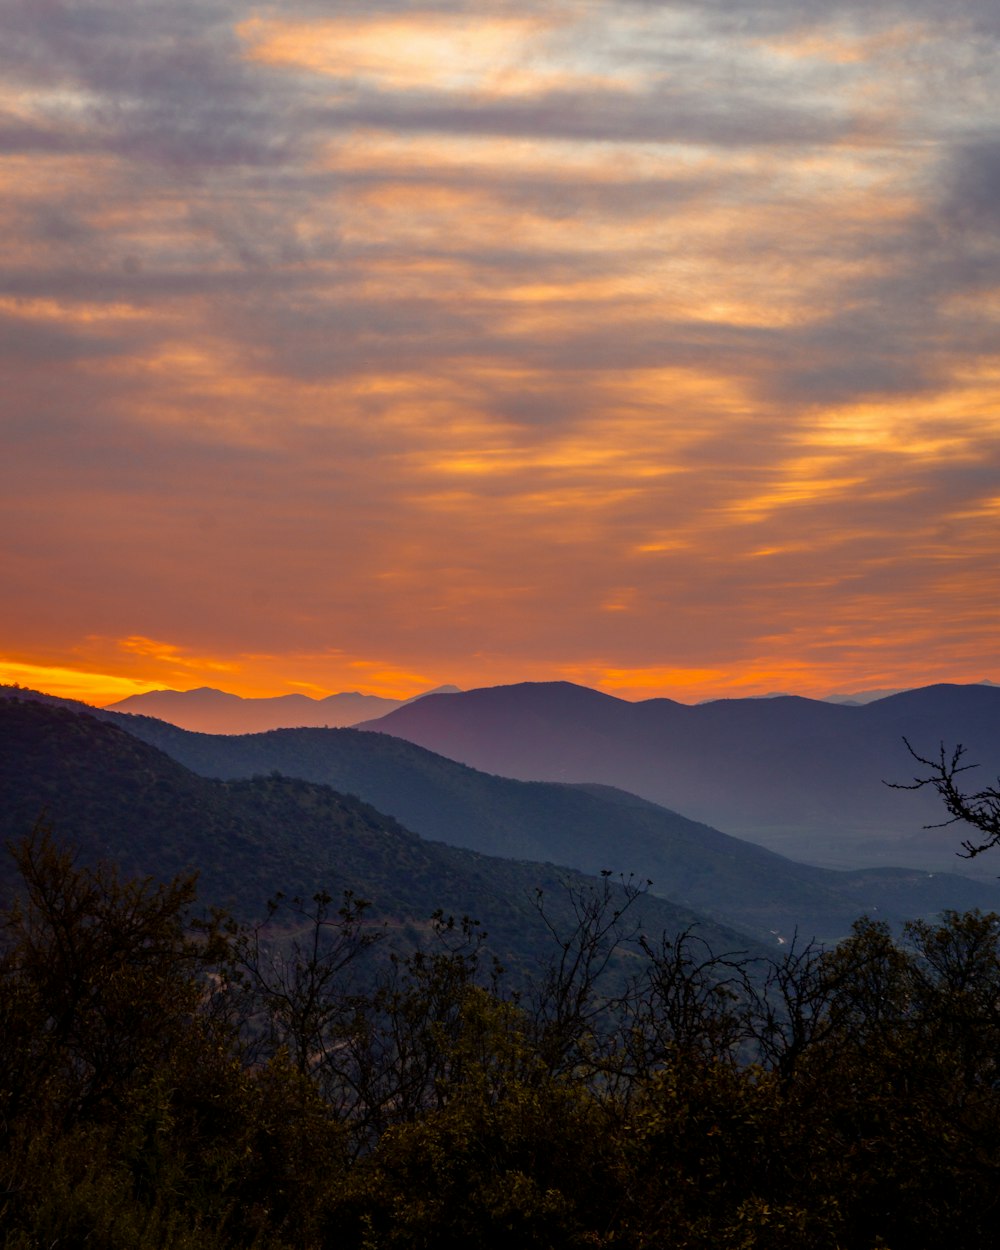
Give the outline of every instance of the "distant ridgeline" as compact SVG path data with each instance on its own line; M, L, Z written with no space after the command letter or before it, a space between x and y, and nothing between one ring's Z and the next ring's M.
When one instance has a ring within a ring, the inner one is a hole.
M337 898L346 889L371 902L371 915L418 939L436 910L473 917L488 931L492 950L507 963L526 968L547 952L552 937L535 904L541 888L551 917L561 924L573 922L569 891L594 886L595 880L569 868L497 858L423 839L353 795L275 772L227 782L197 775L160 750L108 722L74 710L28 700L0 699L0 834L9 841L25 836L42 817L60 841L72 847L82 863L109 859L129 875L152 876L162 880L193 871L198 874L199 898L204 904L225 907L244 920L265 916L268 900L278 892L307 899L322 890ZM696 924L718 947L757 946L747 935L651 894L637 902L635 910L647 932L676 931Z
M424 695L408 700L398 700L352 692L347 692L316 698L297 693L267 698L248 698L204 687L190 691L159 690L130 696L109 706L109 710L156 717L185 728L201 732L233 734L256 732L285 727L343 727L386 714ZM429 693L457 692L457 687L443 686Z
M884 783L909 781L915 767L903 738L924 756L936 754L941 745L965 745L967 763L981 765L984 784L1000 769L1000 688L985 682L966 686L938 685L881 698L861 706L783 696L764 699L731 699L690 706L663 699L632 703L568 683L533 683L464 692L433 692L359 726L393 736L488 773L524 780L601 784L626 791L803 862L829 868L876 868L890 865L995 878L987 864L958 860L952 830L937 828L942 815L933 793L892 790ZM155 714L170 722L183 720L179 708L204 702L206 716L216 704L223 720L235 704L263 720L187 725L195 730L262 732L275 726L273 705L281 705L290 721L305 721L305 708L321 716L324 702L294 695L280 700L243 700L215 691L157 692L125 702L133 711L155 699L171 703Z
M633 704L571 683L529 683L430 697L362 726L399 737L482 770L527 780L589 781L618 787L795 858L828 867L855 868L900 864L933 872L960 870L995 877L988 865L957 860L955 831L937 828L942 811L933 793L892 791L884 782L908 782L915 767L903 738L924 756L937 754L940 744L965 746L967 763L980 765L984 785L1000 772L1000 688L989 684L929 686L854 707L789 696L761 699L731 699L690 706L659 698Z

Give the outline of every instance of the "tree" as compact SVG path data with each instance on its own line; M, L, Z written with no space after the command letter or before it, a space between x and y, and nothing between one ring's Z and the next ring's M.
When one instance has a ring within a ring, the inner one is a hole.
M47 828L42 825L11 850L24 884L24 895L2 920L3 952L0 983L8 1011L9 1041L4 1086L6 1117L16 1118L26 1101L48 1101L64 1125L100 1114L116 1115L119 1101L135 1077L173 1051L194 1026L209 1028L210 969L216 966L227 950L221 917L192 918L196 879L190 875L162 885L147 879L121 881L112 867L78 868L69 852L57 846Z
M243 1042L244 1023L227 1002L233 932L224 916L195 914L195 879L185 875L163 885L148 879L122 880L111 865L80 866L41 824L11 850L21 876L21 896L0 918L0 1239L6 1247L85 1245L94 1250L213 1250L307 1244L306 1232L345 1163L342 1134L316 1090L283 1058L249 1068Z
M307 1077L326 1069L350 1029L351 997L346 975L353 965L384 937L384 928L367 925L368 902L346 889L340 909L333 910L331 894L319 890L308 903L298 896L287 903L287 916L281 917L287 902L280 893L269 901L266 920L236 933L232 945L232 959L238 983L246 993L258 1050L271 1056L284 1046L300 1076Z
M966 749L960 744L949 754L942 742L937 759L925 758L916 752L908 740L903 738L911 755L917 762L930 770L928 774L914 779L911 784L891 784L892 788L914 790L930 786L937 791L950 815L950 819L928 828L943 828L955 823L963 823L981 832L985 837L981 841L969 839L962 842L959 854L965 858L972 858L1000 844L1000 788L993 786L974 792L963 792L956 779L959 775L974 769L978 765L962 764Z
M743 952L715 953L704 939L690 927L676 934L663 933L655 944L647 935L640 935L638 946L646 961L642 972L633 979L624 1014L626 1029L624 1039L630 1070L637 1079L681 1057L736 1064L744 1057L746 1044L757 1034L749 1015L758 998L752 978L752 963Z
M601 872L600 885L567 889L572 919L564 932L547 913L543 890L536 890L534 904L553 942L554 954L533 990L528 1007L534 1042L550 1074L585 1073L611 1076L615 1066L612 1056L616 1043L612 1027L614 1017L628 1011L629 987L619 969L618 986L614 985L615 962L620 960L624 951L641 940L640 926L628 914L648 890L652 882L620 877L616 884L609 869Z

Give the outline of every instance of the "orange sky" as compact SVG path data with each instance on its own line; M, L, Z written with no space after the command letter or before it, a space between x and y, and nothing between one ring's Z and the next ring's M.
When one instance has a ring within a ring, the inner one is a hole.
M98 0L84 9L16 2L3 19L0 84L0 361L3 365L0 679L103 703L149 688L211 685L247 695L358 690L405 696L448 681L463 687L565 677L632 698L859 690L1000 677L1000 247L999 17L977 0L885 6L780 0L745 11L723 3L387 3L267 6L211 0L144 6Z

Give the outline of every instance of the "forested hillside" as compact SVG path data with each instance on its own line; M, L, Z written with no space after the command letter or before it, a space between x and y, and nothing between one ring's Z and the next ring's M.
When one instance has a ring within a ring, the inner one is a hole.
M798 932L831 940L845 936L859 914L870 913L897 925L908 919L932 916L944 909L1000 908L1000 888L990 879L969 880L954 874L888 867L838 872L796 862L627 793L606 787L518 781L483 773L389 735L350 730L297 729L238 736L193 734L156 720L127 717L114 722L206 776L238 779L275 771L324 783L362 798L424 836L491 855L561 863L592 874L606 868L650 879L655 893L773 942Z
M646 893L643 881L622 883L429 843L362 802L316 783L276 775L233 781L204 779L118 727L68 708L10 699L0 709L0 808L12 851L0 879L0 1234L9 1250L80 1245L92 1250L347 1250L528 1246L703 1250L873 1250L873 1246L991 1246L1000 1207L995 1179L1000 1173L1000 916L976 911L912 923L896 936L885 923L863 918L844 942L826 950L795 940L776 953ZM264 903L277 888L299 895Z
M1000 918L972 914L909 928L900 946L871 921L829 954L800 949L753 977L741 960L712 959L697 939L650 942L627 990L608 1001L593 978L627 919L600 901L552 951L548 975L530 999L507 994L467 933L444 924L428 948L390 963L366 990L344 980L365 939L354 908L335 913L322 901L285 937L196 918L193 884L122 881L108 865L80 869L41 832L14 847L24 904L3 916L0 962L0 1227L5 1247L87 1246L89 1250L300 1250L512 1246L703 1250L870 1250L878 1246L991 1246L998 1218L1000 1155Z
M308 899L320 889L338 898L346 888L371 902L370 915L391 925L398 943L413 942L436 910L475 918L490 935L491 950L506 963L526 971L536 964L550 937L536 905L539 889L553 918L562 928L573 920L568 891L592 886L595 879L560 865L490 857L423 839L360 800L319 784L273 774L226 782L199 777L163 753L111 724L71 710L29 700L0 702L0 835L9 840L24 836L42 815L59 838L74 846L85 864L109 857L128 873L167 879L178 873L197 872L202 902L228 908L243 920L264 916L268 899L279 892ZM636 910L648 932L676 931L695 924L717 948L756 947L753 938L670 901L647 893ZM0 861L0 884L10 885L3 875L10 865Z
M837 872L797 863L637 797L608 787L520 782L483 773L391 736L350 730L300 729L239 736L197 734L156 719L97 711L78 704L66 709L84 711L153 745L204 777L248 780L275 772L331 786L341 793L354 794L425 837L491 856L561 864L592 875L606 869L651 880L653 893L773 944L796 933L832 940L845 936L858 915L868 913L900 926L905 920L933 916L945 909L1000 908L1000 889L992 878L970 880L953 874L889 868ZM37 700L34 692L22 692L22 699L0 699L0 734L4 726L5 704ZM13 762L21 748L15 740L8 749Z

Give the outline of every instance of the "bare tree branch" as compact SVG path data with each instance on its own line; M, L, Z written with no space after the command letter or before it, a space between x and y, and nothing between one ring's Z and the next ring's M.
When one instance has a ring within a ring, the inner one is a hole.
M917 753L905 736L903 740L911 755L917 762L930 770L929 774L916 777L911 784L885 783L896 789L917 790L930 785L937 791L950 815L950 819L925 828L943 828L955 823L964 823L986 835L983 841L968 839L963 841L957 854L964 858L972 858L1000 844L1000 788L988 787L980 791L967 793L960 788L956 780L959 775L979 766L961 763L966 750L960 743L949 753L941 742L937 759L929 759Z

